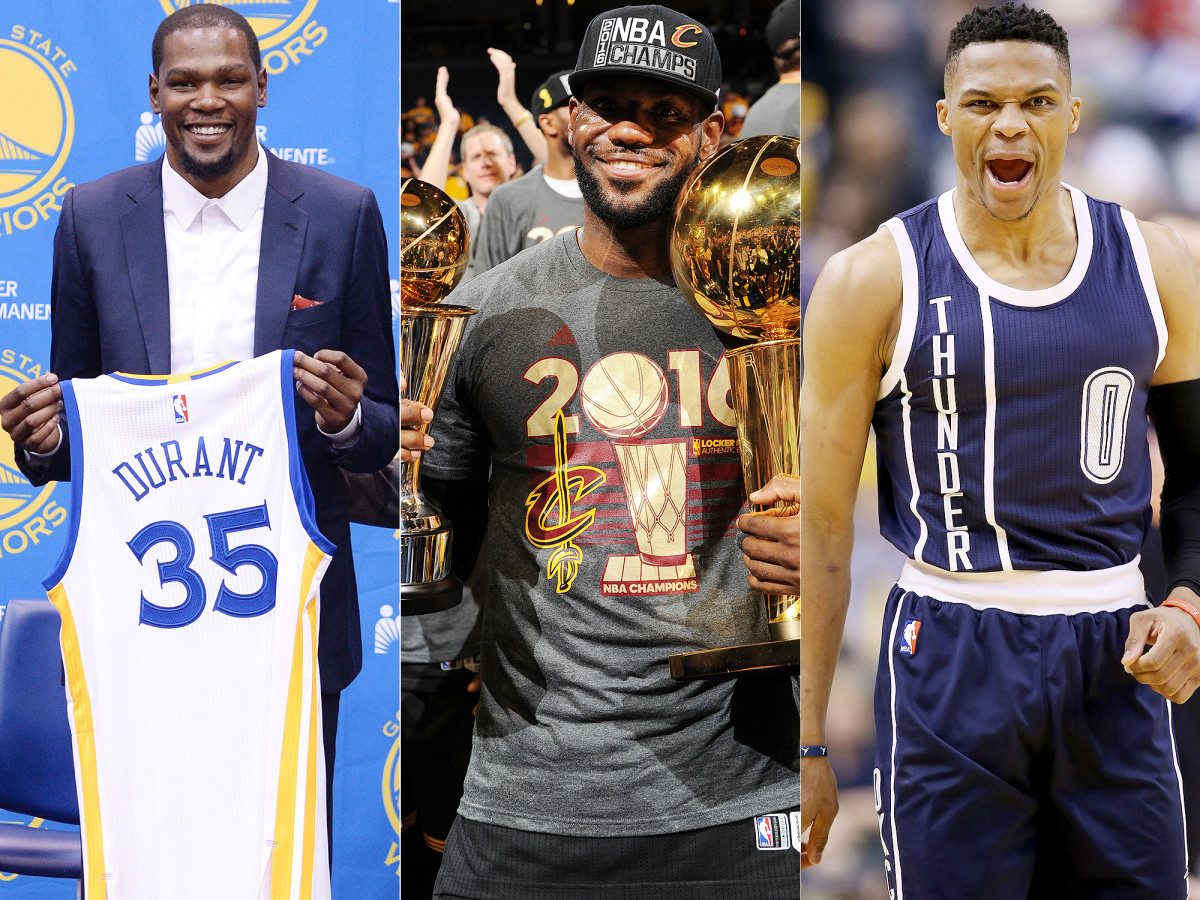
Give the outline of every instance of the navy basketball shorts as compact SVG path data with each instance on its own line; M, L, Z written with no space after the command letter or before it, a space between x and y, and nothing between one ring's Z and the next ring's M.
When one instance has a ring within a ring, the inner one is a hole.
M692 830L665 834L598 837L524 831L457 817L446 844L445 855L434 893L434 900L639 900L800 900L801 855L796 841L800 815L798 809Z
M1023 613L935 599L896 585L888 599L875 695L876 745L875 801L889 887L895 900L1053 898L1185 900L1187 865L1182 792L1168 701L1126 673L1120 663L1131 615L1147 604L1080 613Z

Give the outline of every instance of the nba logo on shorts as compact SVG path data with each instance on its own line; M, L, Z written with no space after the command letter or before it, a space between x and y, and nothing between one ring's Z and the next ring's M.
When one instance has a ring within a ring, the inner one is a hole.
M757 847L761 850L770 850L787 849L789 845L787 821L785 816L777 814L759 816L755 817Z
M182 394L173 395L173 406L175 421L177 423L187 423L189 420L187 406L186 395Z
M921 620L910 619L905 622L900 648L900 653L910 655L914 655L916 650L917 637L921 626Z

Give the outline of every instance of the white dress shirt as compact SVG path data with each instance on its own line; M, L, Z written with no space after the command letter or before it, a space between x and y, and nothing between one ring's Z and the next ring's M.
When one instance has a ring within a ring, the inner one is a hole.
M255 314L260 249L267 182L267 158L263 147L258 144L258 160L253 170L221 198L205 198L164 160L162 171L164 221L169 288L171 373L188 373L229 361L253 358Z
M268 175L266 151L257 143L258 159L253 170L221 198L206 198L164 160L162 171L164 220L168 273L172 373L190 373L229 361L253 358L256 303L262 229ZM349 446L359 434L362 413L357 407L347 427L330 436L335 447Z
M169 294L171 374L190 373L233 360L253 359L256 303L262 229L268 175L266 151L257 143L258 159L254 169L222 197L208 199L185 180L164 158L162 166L163 206ZM342 449L354 443L361 430L361 407L357 407L347 426L335 434L326 433L335 448ZM48 460L61 446L57 444L46 454L27 452L30 460Z

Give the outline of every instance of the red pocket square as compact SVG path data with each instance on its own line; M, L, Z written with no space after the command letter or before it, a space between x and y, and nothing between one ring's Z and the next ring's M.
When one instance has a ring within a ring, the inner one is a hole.
M292 310L297 310L322 305L324 301L317 301L311 300L298 294L294 294L290 308Z

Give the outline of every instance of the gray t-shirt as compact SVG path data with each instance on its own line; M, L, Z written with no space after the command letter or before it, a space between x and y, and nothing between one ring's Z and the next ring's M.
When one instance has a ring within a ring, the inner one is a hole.
M739 139L760 135L784 135L801 136L801 103L802 85L797 82L779 82L768 89L749 109L739 132Z
M543 174L543 167L539 165L526 175L496 188L489 198L479 235L479 251L474 262L474 275L493 268L523 250L536 245L558 233L578 227L583 223L583 199L564 197L548 185Z
M749 588L736 534L736 517L745 500L720 339L669 281L621 279L604 274L585 261L575 231L549 239L454 291L452 302L481 309L471 319L432 430L438 443L426 454L425 471L445 479L491 477L479 514L487 514L488 598L481 648L484 682L461 814L470 819L527 830L599 836L649 834L688 830L797 806L800 798L798 684L788 675L674 681L668 673L668 654L767 640L764 604Z

